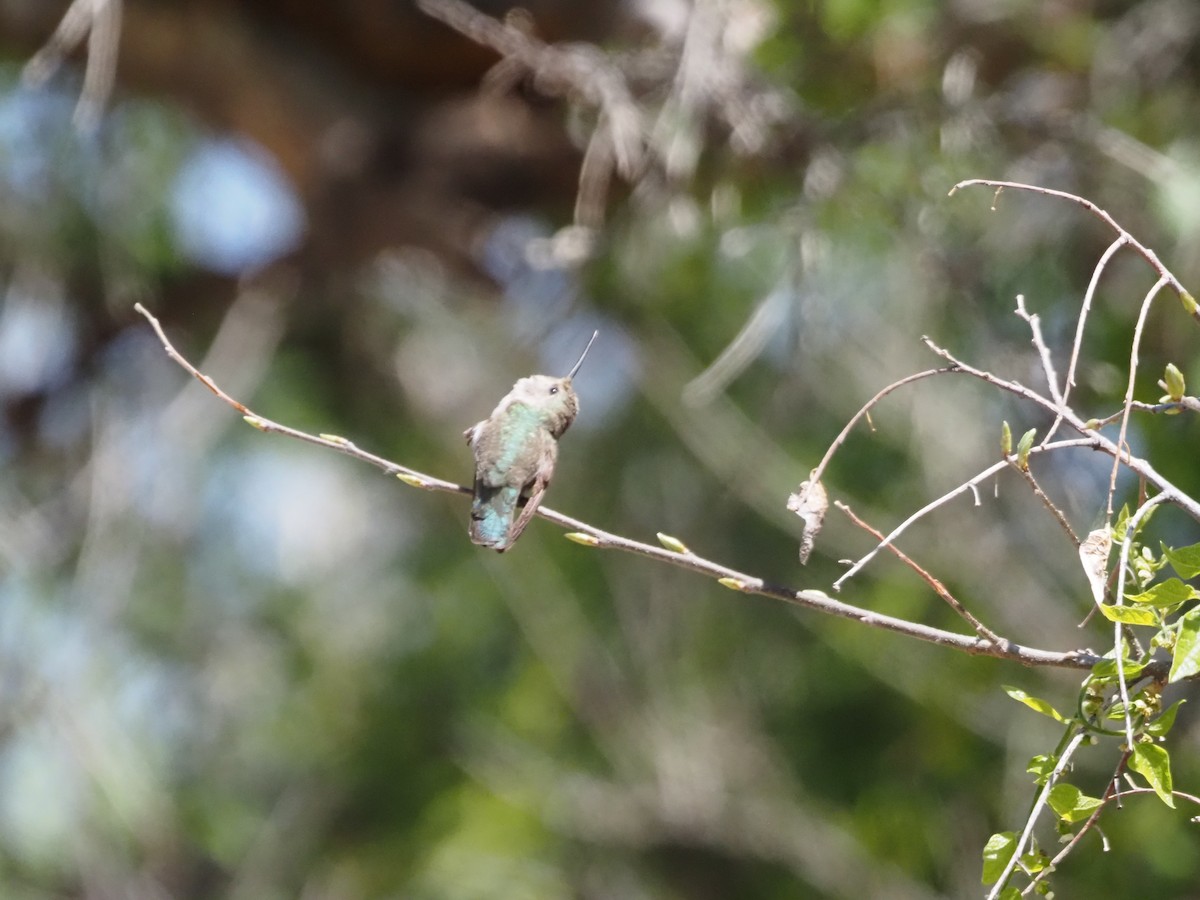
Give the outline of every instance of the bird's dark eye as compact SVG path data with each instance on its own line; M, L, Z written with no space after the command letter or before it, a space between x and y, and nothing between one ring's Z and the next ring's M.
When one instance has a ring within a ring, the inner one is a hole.
M549 392L552 395L557 394L559 390L558 386L554 386L550 387Z

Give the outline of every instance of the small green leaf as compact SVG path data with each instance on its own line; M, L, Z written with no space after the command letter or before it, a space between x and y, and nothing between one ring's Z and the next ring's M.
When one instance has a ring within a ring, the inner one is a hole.
M1103 680L1116 677L1118 673L1117 661L1112 658L1105 658L1095 664L1092 669L1093 676L1098 680ZM1121 671L1127 679L1136 677L1144 668L1146 664L1129 659L1122 659ZM1114 607L1111 609L1129 609L1126 607ZM1154 624L1138 622L1136 624Z
M1200 544L1195 544L1183 548L1173 549L1161 544L1163 555L1167 558L1175 572L1183 579L1189 579L1200 575Z
M1078 787L1061 781L1052 788L1048 797L1048 803L1054 811L1064 822L1073 823L1085 820L1098 808L1104 804L1102 800L1083 794Z
M1173 726L1180 705L1187 701L1181 698L1165 710L1144 728L1145 733L1156 738L1165 737Z
M1036 711L1052 718L1061 723L1067 723L1066 719L1046 701L1032 696L1020 689L1004 685L1004 690L1009 696Z
M1118 514L1116 523L1113 528L1113 542L1119 544L1124 541L1129 517L1129 509L1128 504L1123 504Z
M1135 745L1129 761L1129 768L1142 775L1164 803L1174 809L1174 802L1172 793L1173 785L1168 752L1163 746L1151 743L1141 743Z
M405 471L401 471L396 473L395 477L405 483L413 487L424 489L428 489L430 484L427 480L416 475Z
M1028 463L1028 459L1037 431L1036 427L1025 432L1019 442L1017 448L1017 464L1020 469L1027 471L1029 467Z
M664 548L670 551L681 554L688 554L690 551L685 544L673 536L660 532L656 534L657 538Z
M600 545L600 541L595 536L580 532L570 532L563 535L566 539L584 546L595 547Z
M1197 302L1189 292L1185 290L1181 290L1179 296L1182 304L1186 312L1190 315L1196 316L1199 309Z
M1168 363L1165 368L1163 382L1168 395L1171 400L1177 402L1182 399L1186 392L1185 380L1181 371L1172 363Z
M1200 610L1194 609L1184 615L1180 620L1169 681L1173 683L1193 676L1200 672Z
M717 579L718 583L732 590L740 591L744 592L748 590L749 586L746 582L740 579L732 577L721 577L723 578Z
M1040 850L1035 848L1022 855L1019 862L1025 871L1031 874L1037 874L1043 870L1048 866L1050 861L1046 854Z
M1099 607L1102 614L1111 621L1134 625L1153 625L1157 624L1156 616L1152 609L1124 606L1115 606L1102 603Z
M246 423L261 431L266 431L268 427L266 421L257 416L251 415L244 415L243 418Z
M1011 831L993 834L986 843L983 852L982 884L994 884L1003 873L1014 853L1017 843L1016 833Z
M1040 784L1044 782L1052 773L1057 761L1056 757L1050 755L1040 754L1031 758L1026 771L1037 776L1036 782Z
M1008 457L1012 452L1012 435L1009 423L1006 420L1002 422L1001 445L1001 449L1003 457Z
M1153 586L1145 592L1127 597L1130 602L1159 607L1172 607L1200 597L1200 593L1177 578L1170 578Z

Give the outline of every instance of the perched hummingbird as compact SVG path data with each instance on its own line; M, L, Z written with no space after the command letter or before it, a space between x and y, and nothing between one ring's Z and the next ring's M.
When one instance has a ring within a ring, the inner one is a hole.
M464 435L473 450L475 463L474 493L469 534L474 543L503 552L513 545L534 515L552 478L557 458L557 442L578 414L578 399L571 384L598 333L594 332L578 361L566 376L533 375L519 380L488 417L465 431Z

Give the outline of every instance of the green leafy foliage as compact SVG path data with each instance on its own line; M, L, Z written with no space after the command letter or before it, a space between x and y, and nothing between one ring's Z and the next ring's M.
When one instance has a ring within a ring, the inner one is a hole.
M1157 623L1158 617L1153 609L1148 609L1129 606L1117 606L1109 604L1102 604L1098 607L1107 620L1131 625L1152 626Z
M1179 576L1184 579L1190 579L1200 575L1200 544L1194 544L1186 547L1174 549L1161 544L1162 553Z
M1176 607L1200 596L1196 589L1176 578L1171 578L1156 584L1144 592L1126 597L1131 602L1150 606L1163 607Z
M1090 817L1103 803L1102 799L1086 796L1077 786L1064 782L1058 782L1050 791L1047 802L1062 821L1069 823L1075 823L1083 821Z
M1010 831L993 834L985 844L983 851L982 883L986 885L993 884L1000 878L1016 850L1017 844L1017 834Z
M1167 363L1163 379L1163 385L1167 393L1166 399L1177 403L1186 394L1186 383L1183 375L1173 363Z
M1200 674L1200 610L1191 610L1180 619L1169 679L1173 683Z
M1018 443L1017 448L1017 463L1018 467L1024 470L1028 470L1029 466L1028 460L1037 431L1037 429L1033 428L1024 433Z
M1129 760L1129 768L1142 775L1160 798L1169 807L1174 807L1173 784L1168 751L1160 745L1152 743L1138 743L1134 748Z

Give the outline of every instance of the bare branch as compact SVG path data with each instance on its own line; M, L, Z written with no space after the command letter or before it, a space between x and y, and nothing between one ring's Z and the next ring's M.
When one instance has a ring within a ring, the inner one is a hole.
M1025 665L1089 669L1100 660L1089 650L1053 651L1027 647L1001 638L994 640L975 635L965 635L879 613L835 600L819 590L799 590L776 585L702 557L689 550L670 550L619 536L540 505L536 515L573 531L567 536L587 546L624 550L715 579L730 589L771 598L796 606L845 618L967 653L1017 661ZM404 467L363 450L341 436L313 435L275 422L257 414L219 388L213 379L201 372L173 347L157 319L139 303L134 309L149 321L169 357L224 402L242 414L248 423L264 432L277 433L336 451L371 464L412 486L427 490L470 495L469 488Z
M87 36L87 57L83 85L74 115L75 127L82 131L91 130L97 125L102 109L111 95L115 77L122 11L122 0L73 0L46 44L28 60L23 75L29 84L41 84L60 67L70 52Z
M1158 292L1168 283L1166 276L1162 276L1154 285L1143 300L1136 323L1131 347L1128 382L1123 404L1123 411L1117 445L1126 448L1126 437L1137 374L1141 339L1149 309ZM1115 456L1109 487L1106 511L1107 518L1111 520L1113 509L1113 498L1115 494L1117 476L1121 459Z
M908 566L932 588L954 611L967 621L980 636L998 644L1003 640L972 614L940 581L893 544L889 543L888 548L895 556ZM839 501L835 501L835 506L849 517L852 522L882 541L884 537L882 533L856 515L848 505Z
M1178 294L1186 310L1196 321L1200 323L1200 305L1158 258L1156 254L1137 240L1134 236L1117 223L1111 215L1091 201L1073 194L1039 186L1021 183L986 179L970 179L958 183L948 192L952 196L961 188L979 185L992 187L996 189L993 207L1001 192L1006 188L1031 192L1067 200L1078 204L1103 221L1119 235L1123 242L1135 249Z
M1051 791L1061 775L1068 765L1071 758L1086 736L1086 732L1080 728L1074 735L1064 749L1033 806L1018 842L1014 848L1008 864L987 896L987 900L996 900L1006 885L1020 859L1030 839L1034 825L1047 803Z
M926 370L902 378L886 386L867 402L850 420L831 444L820 462L809 477L813 481L820 481L826 468L837 450L844 443L853 427L876 405L885 397L900 387L928 377L955 372L955 367L942 367L944 368Z
M952 363L956 372L972 376L1032 402L1052 413L1061 414L1064 421L1081 434L1088 436L1093 447L1119 459L1131 470L1169 496L1166 499L1178 506L1194 519L1200 523L1200 503L1188 495L1159 473L1148 461L1138 457L1092 428L1069 408L1056 405L1053 401L1017 382L1000 378L993 374L964 363L926 337L922 340L935 353ZM1074 445L1080 445L1075 442L1065 442Z
M926 515L964 493L974 490L976 486L1012 464L1014 456L997 462L985 469L947 493L925 505L907 518L891 532L872 550L852 565L850 569L833 583L834 590L840 590L842 583L855 575L883 549L889 545L905 531ZM1089 439L1076 439L1055 442L1051 444L1032 448L1030 455L1068 448L1095 447L1094 442Z

